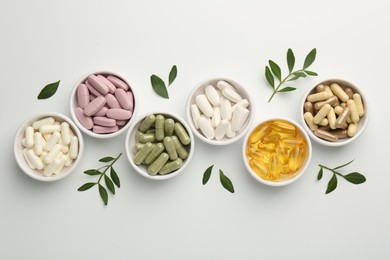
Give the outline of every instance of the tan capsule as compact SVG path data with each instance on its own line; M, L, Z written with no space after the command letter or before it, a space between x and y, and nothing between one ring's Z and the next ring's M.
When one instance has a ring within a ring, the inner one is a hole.
M343 111L341 115L340 114L336 121L336 127L338 128L342 128L346 122L347 119L350 113L350 110L347 106Z
M329 124L325 126L319 126L318 128L322 130L329 131L331 130L330 126L329 125Z
M316 91L317 93L320 92L324 91L325 87L323 84L321 84L316 87Z
M330 128L332 129L336 129L336 116L335 111L332 107L328 113L327 117L329 124Z
M322 139L324 139L332 142L336 142L338 140L338 136L334 134L331 133L331 132L319 129L318 129L314 131L314 134L318 137Z
M313 106L314 105L310 102L305 102L304 107L304 111L306 112L310 112L312 114L314 113Z
M341 87L336 83L332 83L330 87L332 91L341 101L345 102L350 99L349 98L349 97Z
M345 88L344 92L345 90L345 92L349 97L351 100L353 98L353 94L354 94L352 89L348 87L346 88Z
M313 121L313 117L312 113L308 112L307 111L304 115L304 119L307 124L312 131L316 130L318 127L318 125L314 124Z
M347 106L345 102L341 102L343 103L340 103L340 105L343 109L344 108Z
M362 96L358 93L354 93L356 94L353 94L353 99L356 105L357 110L359 117L362 117L364 114L364 108L363 103L361 97Z
M331 133L337 135L338 137L338 139L344 139L348 137L347 132L347 130L345 129L341 129L337 130L331 131Z
M327 126L328 124L329 123L327 118L325 118L318 124L321 126Z
M327 92L323 91L321 92L317 92L319 93L312 94L307 97L307 101L310 102L316 102L325 100L329 98L329 93Z
M324 101L316 102L314 106L316 110L320 110L321 109L323 105L327 104L331 105L331 106L337 102L338 102L338 98L335 96L333 96Z
M347 118L346 123L348 124L352 123L351 116L350 114Z
M338 116L342 113L344 109L342 109L344 108L340 106L336 106L334 109L335 114Z
M325 104L318 112L314 117L313 122L313 123L317 124L321 124L319 123L326 117L329 112L329 111L331 108L331 106L329 104Z
M359 120L359 116L358 114L356 105L354 101L352 100L348 100L347 103L347 107L349 107L351 111L350 115L351 117L351 119L353 123L357 123Z
M333 104L332 103L332 107L336 107L341 105L340 104L339 99L336 100L338 101Z
M352 124L349 124L347 132L348 136L351 137L355 136L357 131L357 125L354 123L350 123Z
M329 96L330 97L334 96L334 95L332 91L328 85L326 85L324 91L328 92Z

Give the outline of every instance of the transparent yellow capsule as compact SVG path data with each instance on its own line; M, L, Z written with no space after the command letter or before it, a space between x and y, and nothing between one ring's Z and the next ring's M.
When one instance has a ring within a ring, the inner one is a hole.
M272 130L273 130L280 133L286 134L290 134L294 135L296 134L296 130L295 126L285 121L280 120L276 120L272 122L271 126Z
M302 165L305 159L305 155L306 155L305 149L301 146L297 146L292 149L291 154L289 162L289 167L292 172L296 172Z
M249 159L249 164L252 170L260 177L264 179L269 179L269 173L267 167L262 164L257 162L257 161Z
M281 170L281 166L279 162L275 153L272 153L269 163L269 172L272 178L273 179L275 180L279 178L280 176Z
M259 141L260 141L263 136L268 134L271 130L270 125L269 123L264 123L254 129L249 138L249 143L255 143Z
M283 145L288 147L291 148L297 145L300 145L304 143L303 139L299 138L284 138L279 141L283 144Z
M280 144L275 147L275 152L280 163L284 164L288 163L289 157L289 149L285 146L281 144Z
M259 141L257 148L260 149L264 149L271 152L275 151L275 143L272 143L264 144L260 142Z
M253 148L249 148L246 153L248 157L249 157L259 162L260 163L268 163L270 159L270 154L264 151L260 151Z
M281 136L277 133L273 132L268 135L266 135L261 139L262 143L266 144L269 143L277 143L281 138Z

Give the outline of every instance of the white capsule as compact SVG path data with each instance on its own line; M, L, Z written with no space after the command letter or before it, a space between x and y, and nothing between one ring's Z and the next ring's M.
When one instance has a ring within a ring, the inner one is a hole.
M46 141L47 141L51 138L52 134L43 134L43 136L45 140Z
M199 130L199 127L197 123L197 122L200 117L200 112L198 106L196 104L192 104L190 108L191 110L192 119L194 124L197 130L198 128Z
M219 106L220 102L220 97L217 91L212 85L209 85L205 87L205 94L208 99L212 105L217 106Z
M26 139L24 138L22 138L22 142L21 142L24 147L27 148Z
M235 88L225 81L222 80L217 82L217 87L221 92L226 88L230 89L235 91Z
M47 157L48 152L44 151L41 152L43 153L39 156L43 163L45 160L46 155ZM45 169L45 164L44 167Z
M34 135L34 151L36 155L41 155L43 150L43 141L42 143L43 138L42 134L39 132L35 132Z
M232 131L230 122L229 125L229 126L227 130L226 135L227 137L231 138L236 136L236 132L234 131Z
M71 139L69 151L69 158L72 159L76 159L78 155L78 151L79 147L78 147L79 145L77 136L73 136Z
M58 144L55 144L44 159L44 161L46 164L50 164L58 155L61 151L62 149L62 145Z
M213 115L211 119L212 126L215 128L220 124L221 120L220 108L218 107L214 107L214 111Z
M211 105L206 96L207 95L201 94L196 97L196 103L198 107L206 117L211 117L213 114L213 109Z
M234 110L232 117L231 126L231 130L236 132L241 130L242 127L247 119L249 115L249 110L240 106Z
M51 125L43 125L39 127L39 132L41 132L43 134L47 134L56 132L60 132L61 128L62 127L58 124L55 124Z
M231 120L232 112L232 107L230 101L226 99L222 99L220 109L220 111L222 119L225 119L229 121Z
M62 145L62 152L65 154L69 152L69 147L66 145Z
M242 106L240 107L247 108L249 105L249 101L246 99L242 99L242 100L238 102L232 106L232 110L234 111L234 109L238 106Z
M23 155L29 167L34 170L35 168L36 170L36 168L30 159L27 155L27 153L28 149L26 148L24 148L23 151Z
M56 168L54 172L54 174L59 174L65 165L66 161L67 161L68 157L62 154L57 160L59 161L59 163Z
M213 127L212 127L210 118L205 117L207 116L202 115L199 119L198 121L198 125L201 131L207 139L213 139L215 136L215 132Z
M26 155L29 161L33 164L36 169L41 170L43 169L43 163L40 158L36 155L35 154L32 149L28 149Z
M31 148L34 144L34 138L33 140L34 131L33 127L29 126L27 128L26 126L25 133L25 144L27 148Z
M61 134L58 132L54 132L43 147L44 150L48 152L58 143L61 137Z
M64 145L68 145L70 142L70 131L69 124L66 122L62 122L61 124L61 128L62 142Z
M65 155L67 156L67 161L65 163L66 168L67 167L71 165L73 161L73 160L69 158L69 154Z
M53 175L55 173L59 173L60 171L63 167L66 161L66 156L62 155L61 155L50 163L43 172L44 176L49 177Z
M55 121L53 117L46 117L48 118L44 118L40 120L36 121L32 124L32 126L34 129L38 129L41 127L39 126L46 125L50 125L54 124Z
M236 103L242 100L242 97L234 90L230 90L232 89L225 88L222 92L223 96L230 100L231 101L235 103Z
M229 122L226 120L222 120L219 124L215 130L215 139L218 140L222 139L225 135L229 127Z

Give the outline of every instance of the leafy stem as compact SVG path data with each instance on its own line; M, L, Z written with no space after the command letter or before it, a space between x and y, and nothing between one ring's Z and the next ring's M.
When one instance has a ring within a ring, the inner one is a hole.
M294 75L294 73L304 73L305 70L303 69L299 70L298 70L294 72L292 72L286 76L283 80L281 80L277 86L274 90L274 91L268 101L268 103L269 103L277 92L279 92L280 87L286 82L290 81L291 80L296 80L293 78L289 79L290 77ZM293 90L289 90L287 91L291 91ZM288 90L284 91L285 92ZM294 89L295 91L295 88Z

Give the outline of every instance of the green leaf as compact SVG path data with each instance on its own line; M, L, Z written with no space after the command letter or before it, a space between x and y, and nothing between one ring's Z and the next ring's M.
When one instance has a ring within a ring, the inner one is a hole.
M292 87L286 87L280 90L277 91L279 92L287 92L296 90L296 88Z
M268 66L266 66L265 71L265 76L268 82L273 89L275 88L274 83L274 78Z
M365 176L357 172L353 172L343 176L345 180L346 180L351 183L356 184L360 184L365 182L366 180Z
M293 52L289 47L287 54L287 62L289 70L289 73L291 73L294 67L295 63L295 57Z
M211 165L211 166L207 168L203 175L203 177L202 182L204 186L208 181L209 180L211 175L212 169L214 165Z
M310 51L308 55L306 57L304 62L303 69L305 69L311 65L314 61L316 57L316 50L314 47L314 49Z
M91 176L96 175L100 175L101 173L101 172L95 169L92 169L84 171L84 174L91 175Z
M100 159L99 158L99 162L109 162L114 160L114 158L109 156L110 157L104 157Z
M110 190L112 194L115 194L115 188L113 183L110 178L106 175L104 175L105 182L108 189Z
M317 180L321 180L323 176L323 169L324 168L320 167L320 170L317 177Z
M336 170L344 167L352 163L354 160L351 160L351 161L345 164L335 167L333 170Z
M336 174L333 174L333 175L329 182L327 187L326 194L327 194L335 190L337 186L337 179Z
M120 187L120 180L116 172L112 166L110 170L110 175L112 180L119 189Z
M109 204L108 203L108 194L105 188L100 184L99 185L99 192L102 199L105 205Z
M93 183L89 182L91 183L86 183L80 187L79 186L78 191L85 191L91 188L98 183Z
M307 76L304 72L298 71L292 73L293 76L295 76L291 78L286 81L293 81L298 79L302 77L303 77L303 78Z
M158 95L164 98L169 99L169 97L167 89L163 80L157 76L156 75L152 75L150 79L151 79L151 83L154 90Z
M58 82L51 83L47 85L42 89L37 97L37 99L45 99L49 98L55 94L57 90L60 83L60 80L56 81Z
M220 181L223 187L230 192L233 193L235 192L234 189L233 185L230 179L226 176L224 174L222 170L219 170L220 176Z
M175 65L173 65L169 74L169 81L168 86L170 86L173 82L175 79L177 75L177 66Z
M318 74L317 73L312 71L304 70L305 73L310 76L318 76Z
M271 60L269 60L269 64L272 72L279 80L280 82L281 80L281 70L278 64L277 64Z

